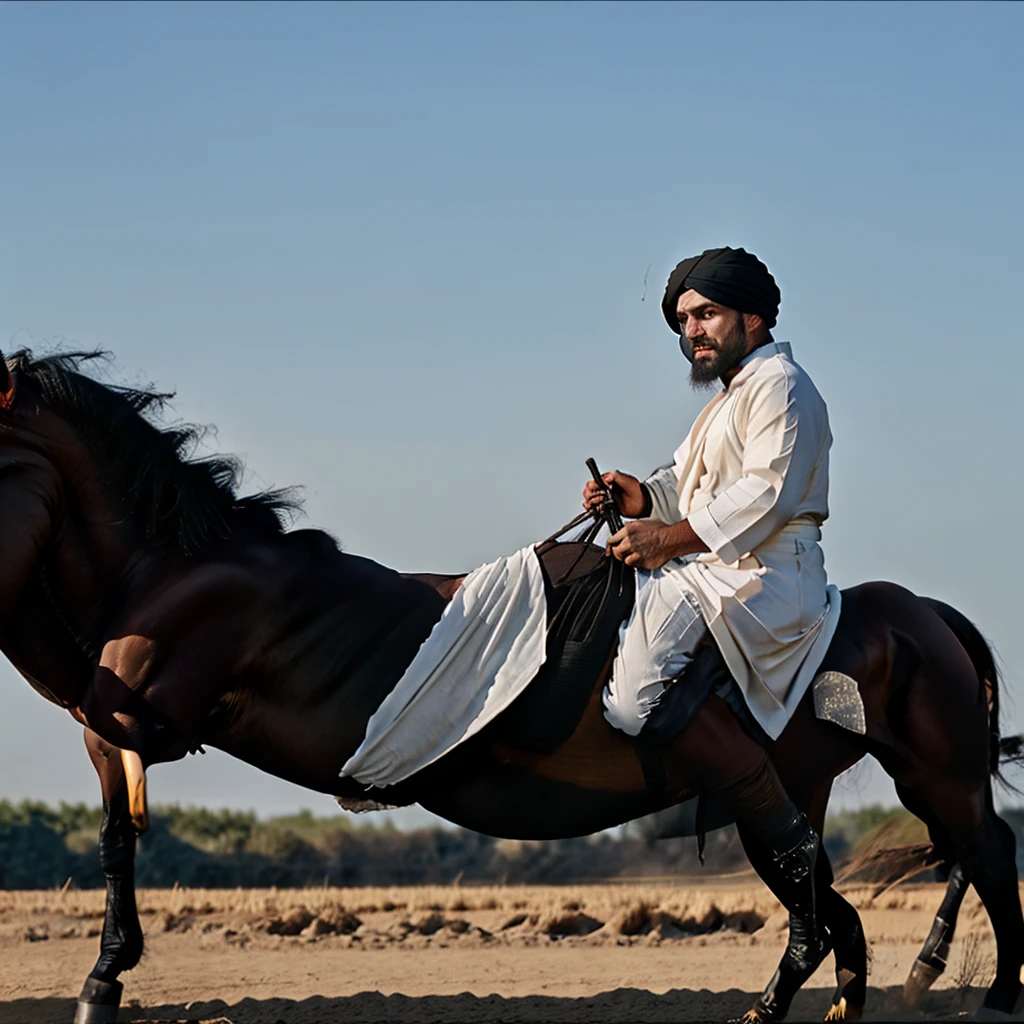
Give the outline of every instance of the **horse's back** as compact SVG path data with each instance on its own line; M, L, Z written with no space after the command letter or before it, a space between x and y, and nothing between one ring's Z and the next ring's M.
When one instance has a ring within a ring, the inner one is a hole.
M898 657L901 647L905 656L916 663L943 664L951 666L954 670L970 669L970 660L952 624L954 620L970 626L969 620L950 606L921 597L903 586L887 581L870 581L842 590L842 609L836 632L818 671L840 671L860 681L893 666L893 659ZM940 609L949 609L946 615L940 614Z

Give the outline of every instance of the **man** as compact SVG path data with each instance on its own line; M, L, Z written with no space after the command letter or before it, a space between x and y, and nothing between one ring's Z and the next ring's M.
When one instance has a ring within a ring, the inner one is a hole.
M669 278L661 309L690 365L693 386L723 385L698 417L671 464L643 481L623 472L603 474L623 515L634 520L608 540L609 553L638 569L636 606L620 635L620 646L604 699L606 718L616 727L640 739L656 721L670 682L686 689L685 669L710 632L756 725L741 728L721 693L703 700L670 748L728 803L747 837L769 854L766 880L801 921L794 925L809 957L823 956L826 942L814 919L813 877L818 838L787 796L763 749L747 735L763 731L762 740L777 738L811 682L834 632L839 610L838 591L827 585L819 531L828 514L828 453L831 442L826 406L807 374L793 361L789 345L772 339L781 295L765 264L742 249L721 248L682 261ZM592 507L601 501L601 489L591 480L584 489L584 505Z

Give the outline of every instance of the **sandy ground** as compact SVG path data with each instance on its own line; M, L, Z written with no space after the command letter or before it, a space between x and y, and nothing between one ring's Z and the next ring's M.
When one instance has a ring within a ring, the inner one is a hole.
M438 887L367 889L144 891L139 899L148 950L140 966L121 977L125 984L121 1021L217 1021L221 1024L316 1024L320 1022L602 1022L722 1021L742 1014L773 972L784 945L785 917L771 895L752 876L715 882L571 887ZM0 893L0 1023L71 1024L77 993L98 952L103 893L73 892ZM975 1009L993 972L995 950L986 915L971 894L965 904L949 968L920 1012L908 1013L901 1004L902 984L941 899L941 886L905 886L872 900L870 890L847 890L846 895L861 911L873 955L866 1020L953 1020ZM819 970L793 1007L790 1020L822 1020L835 985L831 959Z

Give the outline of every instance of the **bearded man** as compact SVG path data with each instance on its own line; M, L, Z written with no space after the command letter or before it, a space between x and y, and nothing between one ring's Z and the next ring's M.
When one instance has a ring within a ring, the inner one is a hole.
M634 519L607 541L610 554L638 569L636 604L620 635L620 647L603 699L609 723L636 738L668 736L659 720L669 702L687 707L688 666L708 639L717 646L733 679L728 686L696 693L682 719L675 715L669 752L683 759L705 787L717 793L732 810L748 845L762 855L758 868L792 915L790 948L819 963L827 950L827 938L816 923L813 879L819 839L788 797L763 747L780 735L819 667L838 621L839 591L828 586L819 541L828 510L828 454L831 442L826 405L806 373L793 359L789 344L773 339L781 293L766 266L752 254L726 246L680 262L669 278L661 310L691 365L690 382L700 389L720 380L722 388L703 409L670 464L643 481L619 471L603 474L623 516ZM584 506L595 507L602 499L602 489L592 480L584 487Z

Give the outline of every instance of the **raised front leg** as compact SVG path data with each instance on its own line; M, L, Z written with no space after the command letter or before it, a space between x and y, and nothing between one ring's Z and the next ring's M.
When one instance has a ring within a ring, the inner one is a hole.
M179 681L174 668L175 647L168 654L149 638L130 634L106 643L91 682L83 697L82 708L89 726L116 750L135 751L146 765L177 760L185 756L195 744L171 715L155 707L149 698L154 682ZM185 685L179 685L183 698L189 696Z
M258 623L263 594L247 574L224 565L202 565L161 585L131 605L124 619L111 627L112 636L104 644L96 670L82 698L81 709L87 724L110 744L139 754L144 765L177 760L198 749L203 721L227 682L249 651L247 643Z
M118 975L137 966L143 952L143 937L135 899L134 862L136 834L129 807L129 788L122 761L122 751L86 728L85 739L87 750L100 778L104 811L99 838L100 863L106 879L107 893L100 956L85 982L78 1003L74 1024L105 1024L116 1021L123 988Z

